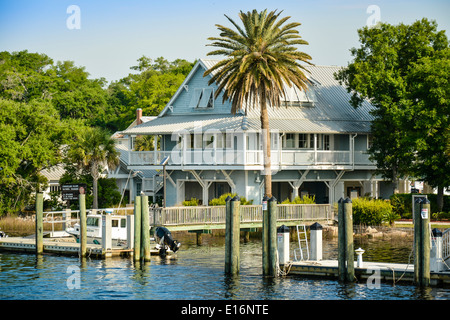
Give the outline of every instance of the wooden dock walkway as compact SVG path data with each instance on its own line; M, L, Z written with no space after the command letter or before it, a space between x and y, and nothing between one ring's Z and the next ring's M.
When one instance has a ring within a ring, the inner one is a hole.
M80 244L70 240L72 239L62 238L44 238L43 242L44 246L44 253L49 253L63 255L79 256ZM27 237L8 237L6 238L0 238L0 251L35 253L36 251L35 239ZM129 256L133 254L133 250L125 247L115 246L110 250L103 250L101 245L93 244L88 244L87 247L88 256L95 258L102 258L118 256ZM158 250L152 250L152 254L158 254Z
M355 261L355 276L358 282L372 281L373 278L369 279L371 277L379 276L381 281L393 284L401 281L403 283L407 282L414 283L414 263L408 264L377 262L370 262L364 261L363 267L358 268ZM316 277L338 279L338 260L321 260L319 261L295 261L285 265L281 265L280 268L289 271L288 275L299 275L307 277ZM431 272L430 275L431 285L450 285L450 270L443 272Z

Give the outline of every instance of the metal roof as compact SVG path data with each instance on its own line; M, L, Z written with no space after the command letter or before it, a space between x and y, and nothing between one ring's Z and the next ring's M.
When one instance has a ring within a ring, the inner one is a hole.
M270 129L282 132L317 133L369 133L372 117L370 113L373 107L368 101L364 101L360 108L355 109L349 102L351 95L334 77L334 73L338 71L341 67L333 66L304 66L310 72L306 74L312 83L309 87L314 98L314 103L304 103L300 105L295 105L282 106L278 108L268 107ZM196 127L201 127L203 131L210 129L224 131L228 129L241 129L244 117L243 113L235 115L229 114L211 114L207 115L189 114L165 114L157 118L124 131L123 134L166 134L182 130L193 132ZM247 128L252 131L261 129L260 120L259 105L247 111ZM206 68L210 68L220 60L202 59L198 62ZM293 88L286 88L286 92L292 92Z

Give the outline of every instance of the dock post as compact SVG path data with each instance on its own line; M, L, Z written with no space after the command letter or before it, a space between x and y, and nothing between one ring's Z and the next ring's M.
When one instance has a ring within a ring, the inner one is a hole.
M36 217L35 221L36 241L36 254L38 255L43 254L43 193L36 193Z
M278 228L277 229L277 246L279 258L279 263L284 265L288 263L290 259L289 240L289 231L290 233L289 227L283 225Z
M350 198L348 198L344 200L345 224L345 229L346 257L346 269L347 267L346 276L346 281L353 282L355 278L354 267L354 253L353 230L352 206L352 202Z
M430 229L429 224L431 212L430 207L430 201L424 197L422 200L416 200L414 207L414 239L415 249L414 278L417 285L424 286L430 286Z
M263 275L268 275L269 273L269 219L268 202L269 198L265 195L262 200L263 223L262 224L262 259Z
M231 198L232 197L228 196L225 200L226 221L225 230L225 273L227 274L231 273L230 265L231 261L231 231L230 233L231 227Z
M86 256L87 252L87 224L86 209L85 194L79 194L79 198L80 220L80 255L82 258Z
M129 249L133 249L134 247L134 215L128 215L126 216L127 230L127 248Z
M111 256L112 244L112 237L111 239L112 233L111 235L112 229L112 217L109 215L102 215L102 249L104 257L108 257Z
M338 277L340 281L345 281L345 272L346 268L345 265L346 261L345 252L346 252L345 247L345 229L344 206L344 199L340 198L338 201Z
M348 198L344 200L341 198L338 202L338 277L340 281L347 281L351 282L354 281L354 255L353 232L352 205L352 201Z
M268 204L269 210L269 215L268 213L269 221L269 276L273 277L277 276L277 229L276 225L277 221L277 199L272 196L269 200Z
M65 230L70 227L71 227L71 209L69 208L67 209L65 209L63 213L63 230Z
M149 215L148 196L143 195L145 196L141 196L141 204L142 234L141 236L143 253L143 258L145 262L149 262L151 260L150 243L150 238L149 219Z
M322 260L323 255L322 252L323 252L322 247L322 232L323 228L319 223L315 222L314 224L310 226L310 254L311 260L317 261Z
M140 261L141 251L141 199L140 195L135 197L134 210L134 261Z
M239 273L240 269L240 247L239 249L240 243L240 200L239 196L235 196L230 202L230 226L231 224L230 233L230 240L231 244L230 249L230 274L234 275Z
M442 256L443 241L442 237L443 233L439 229L435 228L432 231L432 247L430 253L430 271L433 272L439 272L444 270L444 266Z

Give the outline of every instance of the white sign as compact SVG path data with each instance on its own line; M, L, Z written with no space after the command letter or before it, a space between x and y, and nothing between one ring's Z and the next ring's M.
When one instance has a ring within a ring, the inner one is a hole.
M421 215L422 219L428 219L428 208L422 208L421 211Z
M262 204L262 210L267 210L267 201L263 201Z

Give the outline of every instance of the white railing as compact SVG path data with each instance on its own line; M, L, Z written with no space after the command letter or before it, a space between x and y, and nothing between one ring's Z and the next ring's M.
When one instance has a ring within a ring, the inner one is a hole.
M160 151L131 151L129 154L130 165L159 165L165 156L171 156L168 165L263 165L263 150L251 150L245 151L239 150L217 149L190 149L188 150ZM284 150L280 151L276 150L271 150L271 159L272 165L353 165L374 165L369 159L369 155L364 151L355 151L353 154L351 151L327 150L300 150Z
M443 233L442 238L442 255L443 261L450 259L450 229L446 229Z
M150 208L150 223L153 225L187 225L210 224L225 224L225 206L193 206L189 207L152 208ZM331 214L331 206L328 204L300 204L296 205L288 204L278 204L278 215L277 219L279 222L300 221L307 221L328 220L332 219ZM240 219L241 223L262 223L262 205L244 205L240 207Z

